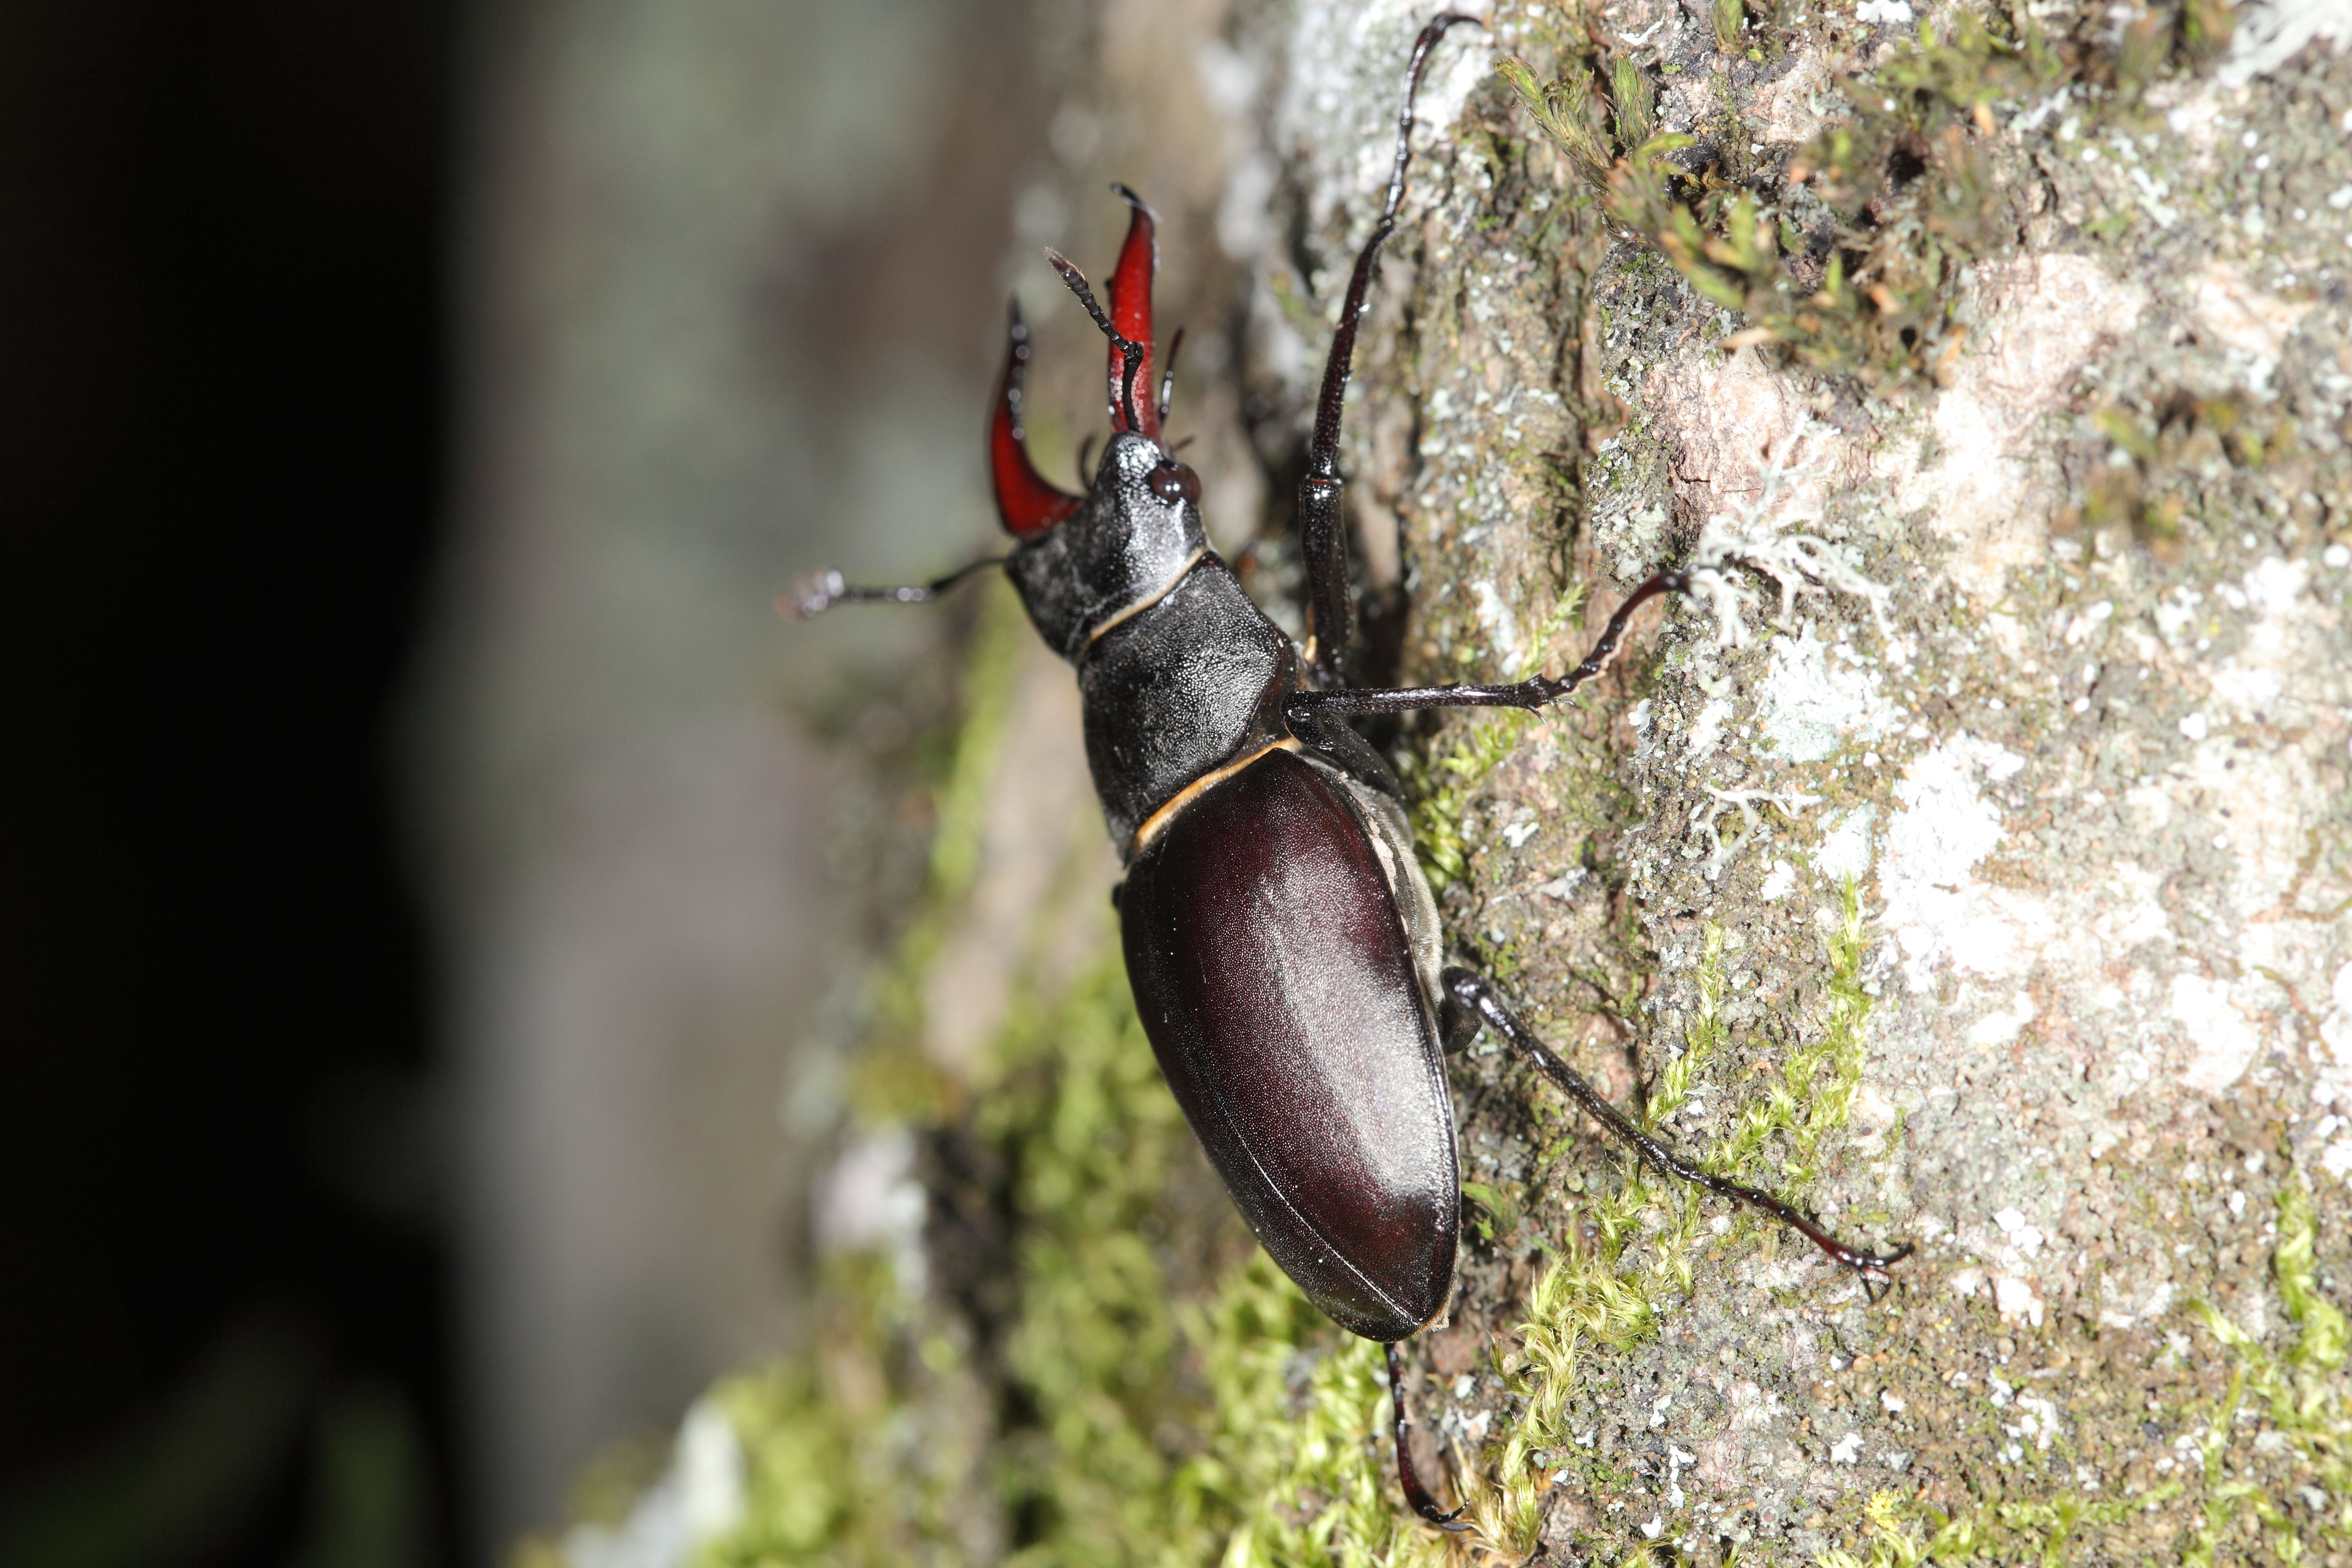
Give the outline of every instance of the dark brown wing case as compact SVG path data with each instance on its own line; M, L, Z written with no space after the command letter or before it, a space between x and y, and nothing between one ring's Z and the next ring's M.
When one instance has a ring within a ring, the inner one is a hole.
M1353 1332L1383 1342L1406 1338L1442 1310L1452 1280L1460 1217L1454 1122L1440 1047L1419 990L1401 918L1370 840L1342 787L1289 751L1273 751L1188 804L1132 864L1120 905L1130 985L1162 1069L1188 1120L1266 1251L1325 1312Z

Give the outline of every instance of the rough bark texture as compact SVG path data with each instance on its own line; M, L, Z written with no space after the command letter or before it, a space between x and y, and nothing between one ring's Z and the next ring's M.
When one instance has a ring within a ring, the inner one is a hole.
M1882 595L1808 591L1748 616L1743 647L1684 615L1581 711L1492 738L1494 719L1454 719L1415 742L1450 921L1563 1046L1577 1047L1686 1147L1811 1205L1853 1236L1919 1245L1876 1306L1794 1239L1653 1187L1633 1215L1608 1150L1552 1110L1531 1074L1483 1045L1458 1078L1468 1166L1513 1208L1426 1354L1462 1393L1446 1426L1496 1433L1523 1416L1511 1371L1537 1251L1595 1258L1641 1293L1641 1324L1580 1362L1537 1462L1557 1472L1540 1540L1570 1558L1667 1542L1696 1560L1784 1561L1912 1541L2063 1548L2072 1562L2341 1552L2343 1120L2334 1114L2347 1033L2347 757L2344 415L2344 135L2352 70L2317 46L2255 75L2253 49L2199 69L2193 16L1717 16L1633 2L1586 13L1506 14L1499 34L1546 80L1591 80L1596 113L1555 91L1556 151L1507 94L1481 92L1423 168L1411 275L1356 428L1406 427L1409 451L1359 439L1358 469L1399 497L1413 591L1403 673L1419 681L1573 654L1622 593L1719 521L1755 540L1815 534ZM1637 181L1644 158L1622 132L1629 65L1676 150L1686 229ZM1703 188L1706 174L1754 195L1789 262L1742 256L1744 215ZM1579 129L1620 161L1595 180L1579 164ZM1317 142L1346 137L1344 111L1307 125ZM1860 301L1823 285L1833 257ZM1580 584L1583 614L1547 636Z
M1538 149L1517 102L1481 93L1424 173L1416 274L1368 405L1404 401L1417 460L1359 450L1398 492L1416 584L1405 674L1427 680L1539 653L1556 667L1622 592L1726 517L1747 536L1818 535L1885 595L1801 595L1731 649L1698 617L1670 624L1614 695L1491 743L1491 720L1455 720L1422 744L1450 918L1559 1039L1649 1085L1649 1115L1721 1165L1805 1198L1851 1233L1920 1244L1879 1306L1786 1237L1651 1191L1636 1241L1611 1236L1626 1203L1589 1130L1563 1151L1531 1073L1489 1055L1461 1076L1467 1164L1516 1200L1517 1226L1468 1268L1455 1323L1427 1352L1446 1376L1510 1363L1530 1244L1595 1249L1657 1316L1579 1367L1539 1462L1558 1468L1542 1540L1572 1557L1661 1539L1695 1556L1789 1562L1904 1532L1958 1554L1970 1531L2071 1539L2069 1561L2230 1560L2343 1543L2339 1370L2345 1149L2332 1143L2349 952L2343 547L2343 244L2345 66L2316 46L2265 75L2194 69L2186 16L2142 21L2183 69L2155 71L2095 20L2042 13L2056 58L2030 85L1963 16L1749 19L1727 50L1709 16L1624 4L1518 26L1538 81L1633 68L1656 86L1656 129L1696 139L1679 157L1755 192L1790 256L1785 290L1690 185L1696 247L1618 170L1588 184L1572 140ZM1843 229L1825 247L1789 165L1837 163L1822 121L1859 120L1846 167L1815 174ZM1445 1419L1495 1432L1516 1416L1507 1376L1484 1375ZM2310 1380L2287 1409L2248 1394L2293 1363ZM1591 586L1582 627L1542 637L1575 583ZM1822 248L1864 296L1842 328ZM2024 16L1982 20L2030 47ZM1723 351L1755 321L1774 343Z
M1052 665L1017 651L977 665L930 910L877 990L872 1114L929 1191L929 1223L845 1246L818 1351L721 1393L744 1448L728 1560L1232 1561L2347 1562L2352 1533L2343 1358L2352 1084L2352 548L2347 548L2352 67L2289 16L2222 10L1749 11L1626 0L1590 10L1511 5L1448 44L1423 101L1426 142L1360 361L1347 448L1376 662L1416 682L1562 668L1630 584L1717 537L1779 566L1735 621L1670 607L1602 684L1561 714L1446 716L1393 738L1453 934L1552 1041L1678 1145L1872 1243L1916 1243L1883 1300L1759 1220L1644 1177L1489 1038L1454 1074L1475 1227L1450 1320L1412 1345L1424 1436L1477 1529L1441 1539L1398 1509L1371 1352L1327 1331L1239 1240L1152 1077L1104 948L1100 849L1070 837ZM1196 19L1239 77L1217 234L1251 291L1207 372L1250 428L1204 469L1228 497L1284 491L1328 318L1382 176L1413 6L1307 5ZM1014 974L979 1023L926 976L978 942ZM1059 869L1008 894L1014 844L1051 841ZM1271 596L1296 586L1276 538L1254 579Z

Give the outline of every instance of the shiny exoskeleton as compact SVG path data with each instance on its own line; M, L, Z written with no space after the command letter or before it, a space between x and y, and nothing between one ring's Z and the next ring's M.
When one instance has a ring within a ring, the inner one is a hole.
M1352 627L1337 458L1344 393L1368 288L1403 194L1414 93L1432 47L1461 16L1439 16L1415 40L1385 207L1355 266L1322 383L1299 511L1314 634L1301 649L1257 608L1204 537L1197 478L1160 439L1170 381L1154 404L1150 287L1157 259L1153 213L1122 186L1133 217L1103 306L1069 262L1046 254L1109 340L1108 397L1113 431L1084 498L1062 491L1037 474L1024 447L1020 407L1028 342L1017 311L988 437L996 499L1014 550L921 587L858 589L821 573L785 604L803 616L850 600L925 601L982 565L1003 565L1043 637L1074 666L1082 692L1087 754L1108 826L1127 866L1119 904L1124 951L1137 1006L1171 1089L1269 1256L1339 1324L1388 1346L1401 1482L1423 1518L1455 1529L1413 1473L1397 1344L1444 1311L1452 1286L1460 1225L1460 1181L1444 1046L1490 1026L1654 1168L1772 1213L1874 1284L1908 1248L1881 1257L1845 1246L1780 1200L1699 1169L1643 1132L1528 1032L1475 973L1446 965L1434 901L1415 861L1399 780L1348 719L1437 706L1541 707L1559 700L1602 668L1640 603L1688 586L1681 573L1661 572L1629 595L1575 671L1507 685L1363 690L1347 682Z

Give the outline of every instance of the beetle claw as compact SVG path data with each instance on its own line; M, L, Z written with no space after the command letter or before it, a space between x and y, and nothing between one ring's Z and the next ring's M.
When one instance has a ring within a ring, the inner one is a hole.
M835 604L844 596L845 585L842 574L827 568L812 574L794 584L792 589L776 596L776 607L785 616L800 619L813 618Z
M1867 1300L1874 1304L1883 1300L1895 1282L1887 1270L1894 1265L1911 1256L1916 1250L1915 1245L1906 1241L1885 1255L1868 1258L1856 1268Z

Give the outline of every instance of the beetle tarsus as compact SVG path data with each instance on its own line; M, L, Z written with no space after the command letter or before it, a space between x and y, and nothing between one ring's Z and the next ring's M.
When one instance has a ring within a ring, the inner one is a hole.
M1873 1302L1891 1282L1887 1270L1915 1250L1907 1242L1885 1254L1873 1254L1840 1240L1802 1212L1768 1194L1706 1171L1682 1157L1637 1125L1554 1053L1504 1005L1488 981L1470 970L1455 967L1445 970L1441 980L1446 994L1475 1010L1481 1019L1575 1100L1607 1131L1654 1169L1758 1209L1802 1234L1838 1264L1857 1274Z
M1392 1424L1402 1489L1410 1506L1422 1520L1450 1532L1465 1532L1472 1527L1459 1519L1464 1510L1459 1507L1450 1511L1443 1510L1419 1477L1411 1457L1408 1431L1411 1422L1407 1411L1402 1359L1395 1342L1385 1343L1384 1348L1392 1408Z

